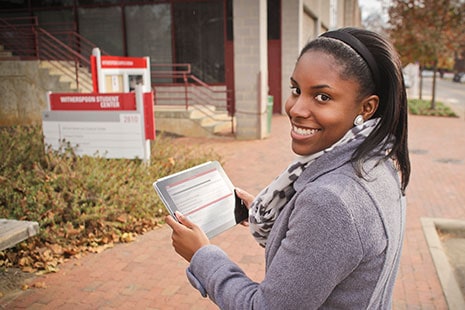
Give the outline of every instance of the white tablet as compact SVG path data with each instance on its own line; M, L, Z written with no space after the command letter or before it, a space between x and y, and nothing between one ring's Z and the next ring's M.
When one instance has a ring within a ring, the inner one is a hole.
M248 217L248 211L239 198L237 198L233 185L218 161L211 161L162 178L153 183L154 188L170 214L176 219L175 212L178 211L195 223L200 226L209 238L211 238L241 222Z

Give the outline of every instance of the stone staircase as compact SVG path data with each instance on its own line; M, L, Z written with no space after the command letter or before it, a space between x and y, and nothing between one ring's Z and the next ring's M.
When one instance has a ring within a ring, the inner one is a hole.
M191 105L187 110L184 106L165 105L163 106L155 106L154 111L156 131L163 132L180 136L199 137L210 137L227 136L232 134L233 119L224 111L217 111L214 106ZM80 80L87 79L87 84L82 83L78 89L75 81L63 73L63 71L73 69L73 64L61 61L40 61L40 69L47 70L47 74L53 79L57 79L60 86L58 91L63 92L74 92L87 93L92 92L92 79L91 74L84 69L80 67Z
M39 70L42 71L41 77L49 75L51 80L54 80L54 84L56 85L56 89L50 89L53 91L85 92L93 92L92 77L88 68L82 67L78 67L79 86L77 85L76 78L76 70L75 63L71 61L39 60ZM13 55L11 51L5 49L3 45L0 44L0 61L20 61L21 58Z
M68 86L65 88L69 88L70 92L75 92L88 93L93 91L92 82L92 78L91 74L87 68L81 67L78 68L78 75L80 83L78 88L75 76L71 76L75 71L75 67L74 62L64 61L48 61L42 60L39 65L41 69L46 70L50 76L58 78L58 82Z
M227 112L223 111L217 111L214 106L191 105L187 109L181 106L163 105L164 106L155 105L155 127L157 131L181 136L198 137L211 137L228 136L232 135L234 123L234 119L229 116Z
M234 118L231 118L226 111L219 111L213 106L209 106L197 104L188 107L176 105L155 105L154 109L155 119L155 126L157 131L181 136L198 137L211 137L228 136L232 135L234 126ZM64 61L50 61L43 60L35 62L26 62L30 64L20 67L34 66L38 66L38 71L37 75L33 75L27 78L32 80L37 79L33 84L40 87L35 87L39 93L45 93L46 91L59 92L70 92L89 93L93 91L92 78L91 73L85 68L79 68L79 88L72 73L75 69L74 62ZM17 67L14 63L21 62L19 57L14 56L11 52L6 50L0 44L0 61L4 61L11 64L10 66L1 65L3 69L8 68L12 75ZM25 85L23 90L28 94L35 93ZM39 112L31 118L40 120L41 116ZM46 103L39 100L36 105L43 107ZM20 72L30 72L35 70L25 69ZM42 108L36 110L42 110Z

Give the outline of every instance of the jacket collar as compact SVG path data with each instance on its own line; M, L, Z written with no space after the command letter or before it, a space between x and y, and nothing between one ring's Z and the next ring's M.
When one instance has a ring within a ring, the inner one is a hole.
M358 147L364 140L354 140L354 141L339 146L335 148L329 152L324 154L317 159L306 168L295 182L294 185L294 189L299 192L308 183L313 181L321 176L342 166L351 161L351 158L353 154Z

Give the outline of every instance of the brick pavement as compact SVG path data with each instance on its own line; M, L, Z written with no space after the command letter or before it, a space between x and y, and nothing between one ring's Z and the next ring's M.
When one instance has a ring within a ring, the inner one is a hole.
M46 288L36 288L25 291L14 297L0 299L0 307L11 309L27 308L32 309L217 309L209 300L201 298L197 291L191 288L185 277L186 264L170 247L170 229L162 227L137 238L135 242L118 245L99 254L90 254L79 259L73 259L62 265L58 273L36 277L32 282L44 284ZM459 119L411 116L410 121L410 145L412 165L411 182L407 192L408 198L406 237L399 275L394 294L394 309L448 309L419 221L421 216L465 219L465 126L465 120ZM224 167L235 185L255 194L272 180L293 158L289 148L289 129L287 117L274 115L271 138L259 141L238 141L231 139L212 140L181 138L177 143L190 144L202 144L205 148L210 147L222 155L225 163ZM253 240L245 227L238 226L211 240L216 244L220 245L246 272L253 280L260 281L264 274L264 252Z

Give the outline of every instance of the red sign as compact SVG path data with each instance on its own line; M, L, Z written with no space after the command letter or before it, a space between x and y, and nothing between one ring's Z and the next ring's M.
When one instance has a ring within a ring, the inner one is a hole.
M128 57L110 56L101 56L101 68L104 69L111 69L109 68L122 69L135 68L146 69L147 67L147 62L145 58Z
M114 111L117 110L136 110L135 93L110 93L106 94L98 93L93 94L75 93L52 93L50 96L50 109L53 111L63 110L68 111L81 111L104 110Z
M98 74L97 58L93 55L90 56L91 67L91 71L93 87L93 91L94 93L98 93L99 91L98 87L98 83L97 72Z
M148 93L144 93L143 95L145 126L145 138L148 140L154 140L155 138L155 134L154 113L153 108L154 98L154 94L155 93L152 92Z
M130 93L111 93L107 94L97 93L92 94L76 93L53 93L49 94L50 110L53 111L119 111L133 111L137 110L136 101L136 94L132 92ZM153 104L154 100L154 95L152 91L148 93L143 93L143 108L145 132L145 138L148 140L155 140L155 130Z

